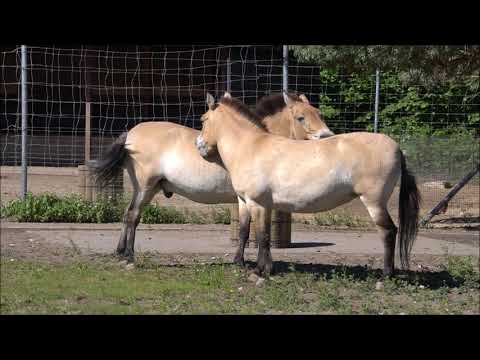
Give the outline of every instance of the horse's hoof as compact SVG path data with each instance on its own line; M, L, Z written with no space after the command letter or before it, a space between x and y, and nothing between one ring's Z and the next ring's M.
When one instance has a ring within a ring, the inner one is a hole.
M234 258L233 263L237 265L238 265L243 268L245 267L245 263L243 258Z
M384 269L383 274L383 279L389 279L394 277L394 270L390 269Z
M259 267L257 266L254 270L254 274L258 276L259 277L267 278L269 276L265 273L265 269L263 267Z
M273 264L270 263L258 265L258 263L257 266L254 271L255 274L262 277L266 278L270 278L269 277L272 273Z

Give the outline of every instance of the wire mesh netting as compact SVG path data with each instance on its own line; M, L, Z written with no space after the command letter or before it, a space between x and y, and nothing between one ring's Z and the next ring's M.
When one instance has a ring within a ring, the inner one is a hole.
M200 116L206 111L205 96L208 91L218 97L228 89L237 97L252 107L263 96L281 91L283 76L282 46L217 46L168 45L164 46L97 47L83 46L73 48L41 47L27 47L27 77L28 165L54 168L75 167L85 163L85 136L90 138L89 154L92 159L100 157L106 146L121 133L144 121L170 121L194 128L200 128ZM409 166L416 175L425 199L424 208L429 209L447 193L450 187L478 164L480 111L479 77L469 77L454 83L444 83L432 88L417 84L404 84L396 73L380 73L379 131L397 140L406 154ZM289 91L305 94L313 105L320 109L329 127L336 133L359 131L373 131L375 102L375 74L344 74L339 71L299 62L291 54L288 69ZM21 159L20 47L13 49L0 49L1 82L0 89L0 146L2 166L20 166ZM478 216L478 175L457 195L450 205L458 214ZM90 131L86 133L87 107L89 111Z

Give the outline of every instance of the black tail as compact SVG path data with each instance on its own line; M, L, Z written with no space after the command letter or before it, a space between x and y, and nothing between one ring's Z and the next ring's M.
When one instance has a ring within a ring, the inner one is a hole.
M124 132L118 137L108 150L104 158L99 160L91 161L89 165L93 168L96 186L104 187L110 184L120 173L123 168L124 162L129 152L125 149L125 144L127 136L127 132Z
M409 268L409 263L410 253L415 239L417 235L419 224L419 213L421 198L420 192L417 187L415 178L407 169L404 155L402 153L401 158L401 181L399 199L399 235L400 257L401 264L403 268Z

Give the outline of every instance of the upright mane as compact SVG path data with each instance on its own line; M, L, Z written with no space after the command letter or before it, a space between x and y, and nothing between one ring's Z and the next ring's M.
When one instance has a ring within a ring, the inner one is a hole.
M248 120L253 124L262 130L266 131L266 129L262 122L262 118L258 116L255 112L252 111L243 103L240 100L233 98L222 97L219 102L219 104L226 105L240 114Z
M271 116L283 110L286 106L284 98L282 93L278 94L273 94L262 98L257 104L255 110L256 115L262 119L268 116ZM297 95L291 94L287 94L290 98L296 101L302 101Z

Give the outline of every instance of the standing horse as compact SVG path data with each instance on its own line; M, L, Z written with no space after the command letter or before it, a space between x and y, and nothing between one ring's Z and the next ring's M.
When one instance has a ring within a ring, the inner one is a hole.
M269 217L272 209L288 212L317 212L330 210L359 197L365 206L378 229L384 244L384 275L391 275L394 271L394 258L397 229L388 212L387 203L399 178L401 177L399 204L399 231L400 259L403 267L408 266L411 249L418 230L419 205L420 197L414 176L408 172L404 157L397 143L386 135L364 132L336 135L317 141L299 141L269 134L259 129L258 117L254 113L241 112L222 98L217 105L207 96L209 110L202 116L202 130L196 141L198 151L203 158L218 153L231 178L233 187L239 199L240 245L243 251L248 234L245 228L250 216L264 218L263 223L256 223L256 236L259 246L256 273L268 276L272 268L270 245ZM287 96L285 100L290 111L294 105Z
M118 255L124 256L128 262L134 262L134 249L135 235L143 207L151 201L155 194L162 190L167 199L176 193L193 201L206 204L237 203L238 199L232 186L229 174L225 169L217 153L207 160L200 156L195 146L195 141L200 131L168 122L143 122L119 136L108 151L103 159L91 162L95 175L96 183L102 187L109 183L126 168L133 186L133 197L123 216L123 226L116 251ZM330 134L328 128L317 113L310 113L305 116L305 123L310 123L307 128L292 122L289 118L277 116L266 119L271 132L282 134L291 134L297 139L312 139L312 133ZM237 104L236 111L250 113L246 106L226 93L222 100L231 104ZM288 97L292 103L304 104L302 98L293 96ZM262 102L266 106L279 98L274 96ZM260 123L261 118L257 116L262 132L266 131L265 126ZM277 105L269 107L277 109Z

